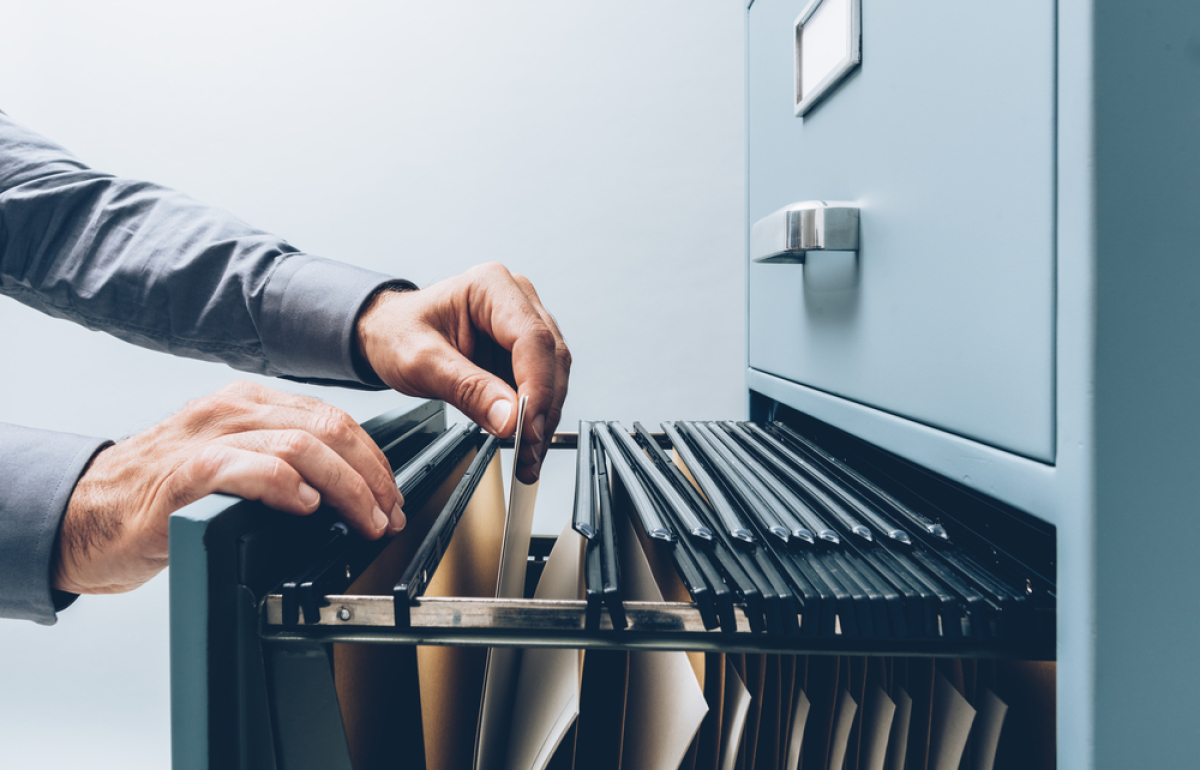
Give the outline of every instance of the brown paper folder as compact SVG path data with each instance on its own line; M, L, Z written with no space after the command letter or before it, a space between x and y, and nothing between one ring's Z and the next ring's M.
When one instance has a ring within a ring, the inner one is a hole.
M892 688L890 697L896 705L891 729L889 734L886 766L887 770L905 770L908 751L908 743L911 733L911 719L913 702L907 693L904 687L894 683Z
M996 661L996 693L1009 707L1000 739L996 759L996 768L1019 768L1023 770L1049 770L1055 766L1056 748L1055 700L1056 696L1055 662Z
M504 766L510 770L544 770L559 746L575 724L579 709L583 651L566 648L530 648L522 651L511 711L511 728L507 743L507 760ZM580 600L583 594L582 574L583 540L568 523L558 538L542 573L534 598L548 600Z
M747 655L739 653L734 655L727 655L727 659L730 663L734 672L744 687L746 686L747 678ZM746 760L745 756L746 748L744 744L744 740L738 741L738 749L734 766L736 770L745 770L745 764ZM743 720L742 730L744 734L745 725ZM747 695L750 691L747 687Z
M966 690L963 660L955 658L941 658L937 660L936 666L938 670L947 680L952 685L955 690L966 698Z
M780 758L779 749L779 742L781 707L782 672L780 655L765 655L764 660L764 682L762 691L754 770L777 770Z
M783 767L787 770L798 770L801 766L801 756L803 745L804 731L807 721L810 704L805 693L808 656L793 657L793 683L789 699L790 703L784 740L784 747L782 755L784 759Z
M759 728L766 677L766 655L745 655L745 676L744 681L752 699L747 716L744 737L738 767L747 770L754 770L757 752Z
M745 720L751 701L750 694L736 669L727 657L725 677L726 682L724 702L721 707L723 714L720 738L719 765L720 770L732 770L736 767L745 737Z
M887 755L888 743L896 707L884 689L881 677L868 682L862 722L862 741L860 747L858 770L884 770Z
M803 689L795 688L789 728L789 734L784 766L785 770L797 770L802 766L803 744L806 723L811 706Z
M837 696L835 713L829 753L828 767L835 770L839 770L845 767L848 745L852 726L860 710L856 701L845 687L841 687Z
M972 731L972 754L966 766L970 770L993 770L1000 736L1008 709L1007 705L988 688L984 687L979 690L976 703L977 715L975 725Z
M416 648L420 677L420 698L424 731L427 770L470 770L473 756L473 742L469 725L477 724L483 685L487 648L423 646ZM495 595L500 555L499 544L503 533L505 513L501 466L498 453L492 460L465 510L438 568L425 591L427 596L491 597ZM408 764L404 757L396 756L396 767Z
M635 515L628 518L662 599L671 602L691 602L691 597L677 572L670 553L671 545L648 538ZM685 653L700 687L705 690L708 665L704 653L691 651ZM677 770L694 770L697 765L703 732L703 728L697 732ZM628 497L619 479L613 510L630 512ZM720 718L713 716L713 709L706 693L706 702L711 708L705 720Z
M512 708L521 656L521 649L508 647L494 647L487 650L484 667L484 682L479 706L473 755L474 770L500 770L507 755L507 741L510 731ZM528 397L520 396L509 485L510 493L506 515L502 517L500 533L492 545L499 544L498 575L495 580L493 597L502 598L524 598L525 577L538 484L524 484L517 479L516 472Z
M404 759L420 766L423 762L425 742L419 684L417 648L405 645L371 645L336 643L333 647L335 681L353 766L358 770L390 770L398 766L397 745L406 746ZM476 453L470 452L450 474L431 498L417 511L408 511L408 525L346 591L351 595L390 595L394 586ZM487 471L496 481L500 479L497 460ZM469 507L463 516L481 517Z
M717 770L721 754L726 678L726 656L722 653L710 653L705 656L706 667L704 691L709 710L705 717L697 736L698 749L695 770Z
M795 675L797 656L791 655L783 655L780 659L781 682L780 691L780 724L777 745L778 767L783 767L787 756L787 743L790 729L792 708L794 704Z
M912 701L910 724L908 736L908 756L906 766L907 770L927 770L931 720L933 705L933 692L935 669L934 660L929 658L909 658L907 664L907 692Z
M862 722L865 712L865 699L868 658L861 656L853 656L844 661L844 669L849 673L849 680L847 684L847 691L853 699L857 708L852 724L846 752L846 770L857 770L859 766L859 755L862 733Z
M894 704L887 694L889 659L881 657L869 657L864 659L865 669L865 686L862 692L861 713L856 770L883 770L892 719L894 714Z
M684 760L708 709L700 679L703 675L703 657L698 668L685 652L631 652L622 765L627 770L676 770ZM625 600L658 601L664 600L650 564L634 530L628 497L618 479L614 486L614 515L616 519L622 588Z
M939 670L935 675L928 767L932 770L958 770L976 713L956 685ZM956 666L957 671L961 682L961 666ZM951 663L958 661L944 661Z

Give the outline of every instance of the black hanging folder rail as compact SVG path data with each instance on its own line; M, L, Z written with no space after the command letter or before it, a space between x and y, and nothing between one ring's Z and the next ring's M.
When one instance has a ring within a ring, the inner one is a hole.
M422 643L506 644L664 649L861 652L896 654L973 654L1054 657L1054 605L1053 566L1032 569L961 524L971 513L960 509L953 518L860 463L852 466L789 423L667 421L659 434L636 422L631 433L615 422L581 421L578 434L556 434L550 448L577 450L572 528L583 538L582 600L428 598L423 595L486 468L504 442L481 434L476 426L455 427L439 436L396 475L409 507L428 499L472 448L478 450L388 597L347 596L343 592L380 549L337 526L309 563L264 602L265 634L276 626L328 639L373 638ZM663 565L674 571L690 602L635 602L624 594L620 572L620 516L627 516Z
M488 436L461 478L418 549L416 554L393 589L395 624L399 629L410 626L410 607L423 592L433 577L466 507L493 457L498 447L498 440L493 436Z
M389 538L369 542L351 532L343 523L337 522L330 527L328 539L315 558L293 577L284 581L279 588L285 625L294 626L299 623L302 611L306 624L319 622L321 608L328 605L327 596L344 592L389 543ZM436 438L401 468L396 475L397 486L404 498L406 507L417 509L428 500L450 471L473 446L470 440L478 434L480 428L472 423L453 427Z
M608 610L612 626L616 630L622 630L628 626L621 587L617 540L612 501L611 487L608 480L606 452L599 443L595 443L596 469L597 512L599 517L600 538L597 544L599 548L602 582L601 594L605 606Z

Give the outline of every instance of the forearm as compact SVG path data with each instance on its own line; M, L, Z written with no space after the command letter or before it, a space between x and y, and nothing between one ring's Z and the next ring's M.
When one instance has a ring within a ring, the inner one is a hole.
M206 360L221 361L244 371L291 378L323 380L352 385L373 382L369 371L356 370L353 355L354 322L363 303L389 276L303 254L281 239L251 227L227 213L160 186L111 176L92 170L58 146L21 127L0 113L0 291L35 308L148 348Z
M27 428L0 422L0 618L26 619L49 625L55 621L55 611L65 606L64 596L51 591L51 573L60 523L77 482L95 453L108 444L107 440Z

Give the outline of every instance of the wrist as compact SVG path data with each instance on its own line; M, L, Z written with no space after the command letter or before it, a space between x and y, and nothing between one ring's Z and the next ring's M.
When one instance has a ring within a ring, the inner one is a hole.
M130 548L130 539L136 539L137 516L123 515L123 508L128 507L128 496L117 495L116 490L128 490L133 482L133 468L121 462L118 449L114 454L115 444L110 444L95 454L77 482L69 500L56 536L51 565L51 587L55 590L72 594L114 593L130 589L118 575L140 555Z
M385 308L398 295L418 291L418 287L410 282L399 280L379 286L363 304L356 320L352 354L353 364L358 375L366 383L378 385L386 384L372 361L371 352L375 348L374 330L379 326L377 319L386 313Z

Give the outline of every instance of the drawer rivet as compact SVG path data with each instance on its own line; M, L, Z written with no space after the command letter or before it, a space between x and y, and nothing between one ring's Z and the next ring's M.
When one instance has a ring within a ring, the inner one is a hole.
M348 621L352 618L352 614L351 610L347 607L343 606L344 607L340 607L337 613L337 618L342 621Z

